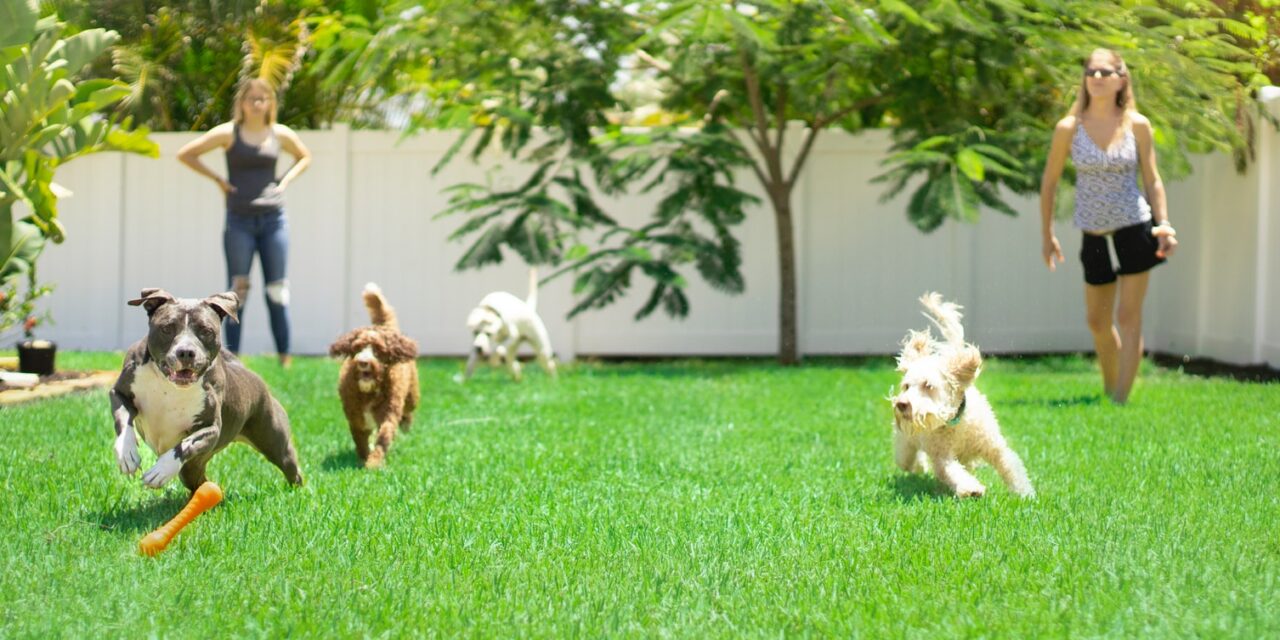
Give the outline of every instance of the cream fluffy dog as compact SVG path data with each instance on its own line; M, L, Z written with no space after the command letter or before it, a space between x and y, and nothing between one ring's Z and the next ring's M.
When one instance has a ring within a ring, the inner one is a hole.
M548 332L536 310L538 283L536 268L529 271L529 293L526 301L503 291L490 293L469 313L466 324L473 337L471 350L464 375L457 381L464 382L471 378L478 362L483 359L493 366L505 366L513 378L518 382L522 377L521 367L516 355L521 343L529 343L542 367L554 378L557 372Z
M1018 496L1031 497L1035 494L1021 459L1006 443L989 402L973 384L980 372L982 359L977 347L965 342L959 305L942 300L940 294L930 292L919 298L926 315L941 332L943 341L935 341L929 331L909 331L898 358L898 369L903 375L896 395L890 397L894 412L894 446L896 463L904 471L916 473L932 469L938 478L959 497L975 497L984 495L985 487L970 471L982 460L994 466L1009 489Z

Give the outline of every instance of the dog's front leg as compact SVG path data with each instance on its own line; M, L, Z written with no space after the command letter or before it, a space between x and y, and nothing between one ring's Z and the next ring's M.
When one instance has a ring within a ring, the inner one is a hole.
M393 395L384 408L377 417L379 422L376 441L365 462L366 468L379 468L385 464L385 459L399 426L403 408L403 391L399 394Z
M506 367L516 382L520 382L522 378L521 366L517 357L518 346L518 341L508 345L499 346L499 355L504 361Z
M931 463L939 479L954 492L957 497L981 497L985 491L984 485L966 469L960 461L953 457L931 456Z
M191 433L172 448L161 455L153 466L145 472L142 479L146 486L157 489L162 487L183 469L184 465L190 462L200 465L183 476L184 483L193 492L204 480L203 463L212 453L221 433L222 424L220 402L210 399L201 415L205 419L197 421Z
M366 461L369 455L369 439L372 429L371 425L366 424L366 420L363 411L362 403L354 402L344 402L344 411L356 451L356 455L362 463Z
M903 471L909 473L922 473L924 469L921 463L920 449L895 425L893 436L896 464Z
M119 469L123 474L130 475L135 474L140 465L140 457L138 451L134 422L137 412L136 407L129 396L113 388L109 393L116 436L113 448Z

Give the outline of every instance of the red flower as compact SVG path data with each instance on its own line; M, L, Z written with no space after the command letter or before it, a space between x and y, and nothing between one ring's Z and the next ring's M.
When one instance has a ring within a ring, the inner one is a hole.
M29 335L38 323L38 319L34 316L28 316L25 320L23 326L25 334L26 333Z

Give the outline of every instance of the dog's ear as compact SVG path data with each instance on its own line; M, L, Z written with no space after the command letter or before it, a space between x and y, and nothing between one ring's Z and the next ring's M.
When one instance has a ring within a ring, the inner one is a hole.
M418 345L415 341L397 332L389 332L385 335L388 354L391 363L407 362L416 359L418 352Z
M487 321L490 314L487 310L480 308L475 308L470 311L467 318L466 325L469 331L473 334L479 332Z
M138 299L128 300L127 304L131 306L136 306L143 305L149 317L153 315L158 308L165 304L175 300L173 295L159 288L143 288Z
M342 335L329 346L329 355L332 357L349 357L355 355L354 343L360 331L361 330L352 330Z
M948 373L958 388L965 388L972 384L981 372L982 358L978 349L972 345L966 344L958 349L949 357L947 363Z
M237 313L240 303L239 296L233 290L221 293L215 294L204 299L203 302L213 308L222 319L230 318L234 322L238 323L238 317Z
M904 373L913 361L930 353L933 341L931 334L927 331L913 331L909 332L902 342L902 347L897 360L897 370Z

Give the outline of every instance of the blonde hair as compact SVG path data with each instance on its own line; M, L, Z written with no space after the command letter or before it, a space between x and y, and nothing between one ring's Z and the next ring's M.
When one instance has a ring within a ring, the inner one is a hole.
M1128 123L1132 114L1137 112L1137 107L1133 92L1132 81L1129 71L1121 56L1113 50L1102 48L1097 48L1083 62L1082 66L1087 71L1090 60L1099 55L1109 56L1119 75L1124 81L1124 86L1116 93L1115 105L1123 110L1123 120ZM1080 116L1088 107L1090 103L1090 98L1087 87L1087 76L1083 74L1076 98L1068 113L1069 116Z
M266 115L266 124L271 125L275 123L277 115L278 101L274 88L265 80L258 78L250 78L241 82L235 94L232 114L235 124L243 124L244 120L243 102L251 90L256 88L265 91L270 99L270 107Z

